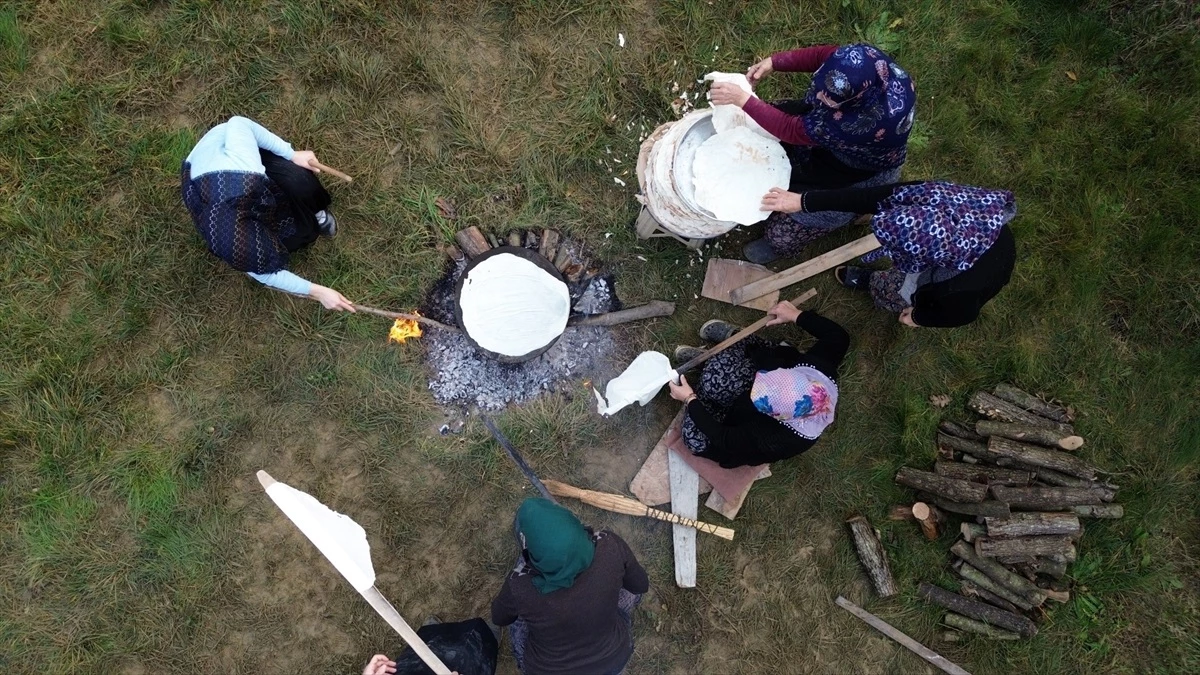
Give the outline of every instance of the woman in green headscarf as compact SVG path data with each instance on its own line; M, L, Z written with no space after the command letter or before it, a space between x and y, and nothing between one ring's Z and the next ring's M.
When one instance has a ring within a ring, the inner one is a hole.
M544 498L529 498L518 509L515 530L522 549L516 568L509 574L492 605L492 622L500 626L510 626L509 633L518 666L524 675L620 674L634 652L631 631L632 609L649 588L648 576L624 541L611 531L587 529L570 511Z

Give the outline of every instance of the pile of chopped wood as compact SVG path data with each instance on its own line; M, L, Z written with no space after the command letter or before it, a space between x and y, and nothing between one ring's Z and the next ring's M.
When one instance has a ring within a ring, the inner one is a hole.
M998 385L992 393L978 392L967 405L982 416L972 427L947 420L941 421L937 438L938 454L933 473L903 466L895 477L897 483L918 490L919 503L893 508L892 518L917 520L928 539L936 539L952 514L975 518L961 524L961 539L953 545L954 567L961 578L959 594L923 583L918 592L926 600L949 610L944 623L954 629L1004 640L1033 636L1037 629L1031 618L1047 599L1065 603L1070 598L1064 578L1068 565L1076 560L1076 543L1082 534L1081 518L1121 518L1124 510L1114 502L1118 487L1100 479L1101 470L1071 453L1085 444L1072 428L1073 412L1068 408L1045 401L1009 385Z

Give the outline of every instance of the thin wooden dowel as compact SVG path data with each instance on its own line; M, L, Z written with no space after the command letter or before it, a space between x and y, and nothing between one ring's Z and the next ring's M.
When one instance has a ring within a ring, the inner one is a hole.
M396 609L390 603L375 587L371 586L360 593L368 602L402 638L431 670L438 675L451 675L451 671L406 622Z
M698 366L717 354L766 326L772 317L769 313L764 317L696 357L690 360L675 370L678 374L682 374ZM792 300L791 304L798 306L816 296L818 291L811 289Z
M835 602L839 606L845 609L861 620L922 658L932 665L951 675L970 675L970 673L892 626L878 617L868 612L842 596L838 596Z
M389 311L354 303L353 306L356 311L367 313L394 319L402 319L415 321L424 325L454 332L460 332L458 328L450 326L424 316L413 314Z
M324 165L317 161L313 160L310 165L315 168L341 179L346 182L349 183L353 181L352 177L336 169Z

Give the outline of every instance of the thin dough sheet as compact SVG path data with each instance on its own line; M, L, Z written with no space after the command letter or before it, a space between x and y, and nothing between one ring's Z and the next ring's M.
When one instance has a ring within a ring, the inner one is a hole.
M715 135L704 142L697 151L693 168L696 202L720 219L746 225L757 223L768 216L770 212L760 210L762 198L773 187L787 189L790 179L790 164L783 146L744 127L740 127Z
M499 254L484 260L469 271L460 296L460 306L464 328L480 347L495 353L515 357L522 356L550 344L562 334L566 327L570 312L570 297L566 284L524 258L510 254Z

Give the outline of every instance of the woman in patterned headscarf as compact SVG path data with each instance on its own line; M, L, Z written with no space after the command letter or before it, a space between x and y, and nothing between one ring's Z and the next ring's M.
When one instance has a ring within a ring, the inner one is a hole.
M812 311L802 312L789 302L781 302L771 309L769 325L792 323L818 339L805 353L785 344L772 344L756 335L745 338L706 362L696 392L683 377L678 384L670 384L671 397L684 403L687 411L682 428L682 438L695 455L710 459L727 468L756 465L791 458L809 449L833 420L838 400L837 371L849 348L849 335L839 324ZM706 341L720 343L740 329L725 322L713 319L702 326L699 336ZM701 351L696 347L680 346L675 353L676 360L688 361Z
M842 46L824 45L778 53L752 66L746 75L753 85L772 72L814 72L811 85L803 101L781 101L770 105L732 84L714 83L710 95L713 104L737 104L760 125L783 142L794 165L790 188L794 193L806 190L877 186L897 181L906 156L906 145L915 115L916 92L912 78L883 51L866 43ZM817 214L774 214L767 220L766 237L746 246L745 255L753 262L766 263L783 256L795 256L810 242L848 223L855 214L843 212L828 212Z
M814 191L797 194L774 190L764 197L763 207L782 212L809 213L831 210L873 214L871 226L882 247L864 257L864 263L890 257L893 268L880 271L846 265L834 271L840 283L852 289L869 290L877 306L899 314L899 321L911 327L955 327L969 324L979 316L981 310L1010 280L1016 261L1015 239L1008 223L1017 213L1012 192L937 182L911 182L868 188Z
M210 251L235 269L270 287L317 300L328 309L354 311L352 303L336 290L307 281L286 269L290 254L313 243L321 235L333 237L337 227L329 207L332 199L315 176L316 155L310 151L295 151L291 145L249 118L235 116L207 131L181 165L181 194L197 229Z

